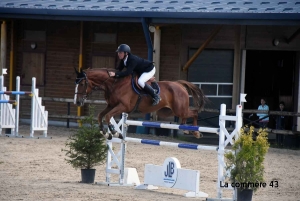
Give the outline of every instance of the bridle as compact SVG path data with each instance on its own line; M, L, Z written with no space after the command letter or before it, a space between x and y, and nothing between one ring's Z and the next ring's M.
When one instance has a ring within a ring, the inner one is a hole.
M80 78L76 78L75 85L76 83L75 91L74 100L74 104L76 104L76 98L78 94L81 94L82 96L83 101L87 99L89 94L88 94L87 90L88 88L88 84L89 84L87 76L85 72L82 72L84 76ZM97 86L95 86L91 89L94 90L98 90L99 88L99 86L104 86L104 84L108 79L113 78L110 75L108 70L106 70L108 75L108 78L107 78ZM78 92L78 86L83 80L85 81L84 84L84 88L83 92Z
M80 94L82 94L83 101L87 99L88 93L87 95L88 80L85 72L83 72L84 77L78 78L76 78L75 85L76 83L75 91L74 100L74 104L76 104L77 95ZM85 80L84 85L85 90L82 92L78 92L78 88L79 84L84 80L84 82Z

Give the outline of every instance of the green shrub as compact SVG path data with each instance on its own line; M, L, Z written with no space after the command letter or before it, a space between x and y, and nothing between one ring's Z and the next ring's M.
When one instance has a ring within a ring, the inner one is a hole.
M268 134L264 128L264 130L260 129L257 133L256 139L254 141L254 127L252 126L249 128L242 128L238 139L234 143L232 148L236 153L229 152L225 154L226 162L226 169L230 171L231 175L230 178L231 182L246 183L264 183L264 166L263 164L265 157L270 145L269 145L267 136ZM258 188L253 186L252 188L255 192Z
M82 121L82 126L77 130L78 131L69 137L65 145L68 148L61 150L66 152L65 156L69 157L65 159L70 165L76 169L78 168L85 169L91 169L95 166L103 164L105 162L107 154L107 149L106 140L100 132L97 120L94 120L95 107L90 105L89 108L89 116L85 117Z

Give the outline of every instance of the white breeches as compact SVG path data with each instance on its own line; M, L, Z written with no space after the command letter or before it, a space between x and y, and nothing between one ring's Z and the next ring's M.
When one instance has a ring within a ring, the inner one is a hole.
M138 81L139 87L140 85L143 89L145 85L145 81L146 82L155 75L156 70L155 67L149 72L145 72L139 77Z

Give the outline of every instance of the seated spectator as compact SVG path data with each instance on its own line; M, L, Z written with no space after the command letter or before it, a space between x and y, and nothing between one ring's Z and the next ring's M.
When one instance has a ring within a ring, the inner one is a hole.
M257 115L259 118L259 126L262 128L266 128L268 126L269 120L269 115L265 113L261 114L258 113ZM269 111L269 108L267 104L266 106L266 100L263 98L261 98L261 105L259 105L258 110L264 110Z
M286 125L287 121L285 120L287 120L285 116L278 115L275 120L276 122L276 129L283 130L287 129L286 128ZM276 137L277 146L278 145L282 145L283 143L284 137L285 136L281 134L277 134ZM279 111L285 111L284 106L285 108L285 104L284 102L280 102L279 105Z

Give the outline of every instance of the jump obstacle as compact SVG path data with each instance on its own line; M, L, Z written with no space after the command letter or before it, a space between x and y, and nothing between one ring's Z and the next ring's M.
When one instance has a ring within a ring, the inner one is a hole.
M219 120L219 128L214 128L191 126L167 124L155 122L146 122L127 120L128 114L123 113L122 118L117 124L112 117L110 121L115 127L115 129L123 134L124 140L121 140L117 138L113 138L112 140L107 140L108 150L106 166L106 182L95 182L98 184L103 184L119 186L126 185L138 185L135 189L156 189L155 185L170 187L169 184L162 182L163 178L161 171L161 167L159 170L151 164L146 164L145 169L144 185L140 185L138 176L135 168L125 168L125 157L127 142L132 142L152 145L199 150L210 150L217 151L218 157L218 168L217 191L217 198L206 198L210 201L223 200L236 200L236 191L232 188L225 188L232 190L232 198L223 198L223 194L225 179L231 173L225 169L224 155L226 146L233 143L233 138L237 140L240 129L242 126L242 105L237 105L236 110L236 116L226 116L226 104L221 104ZM189 144L176 143L153 140L142 139L126 137L127 129L129 125L142 126L171 129L179 129L212 133L219 134L219 146L208 146ZM185 194L186 197L209 197L206 193L199 191L199 185L200 175L200 171L189 170L183 175L178 172L177 184L179 178L181 185L177 186L173 184L172 188L182 189L192 191ZM232 121L236 122L234 132L233 130L230 134L225 127L226 121ZM117 154L114 153L112 143L118 143L121 145L120 150ZM116 183L110 182L111 174L117 174L120 180ZM113 164L117 166L117 168L112 168ZM190 180L190 178L196 178L196 180ZM189 176L189 180L186 180L187 176ZM175 164L178 162L172 162ZM191 173L193 171L196 173Z
M27 95L31 96L31 115L30 134L30 138L34 138L34 131L43 131L43 137L47 138L48 120L48 113L42 105L42 100L39 96L39 91L36 87L36 78L32 77L32 84L31 91L20 91L20 78L18 75L16 78L16 91L6 91L6 87L4 87L4 76L0 76L0 104L1 109L0 114L0 135L2 135L2 129L7 128L11 128L11 134L6 136L15 137L24 137L19 135L19 119L20 95ZM15 95L15 100L10 100L10 95ZM13 108L12 104L17 105Z

